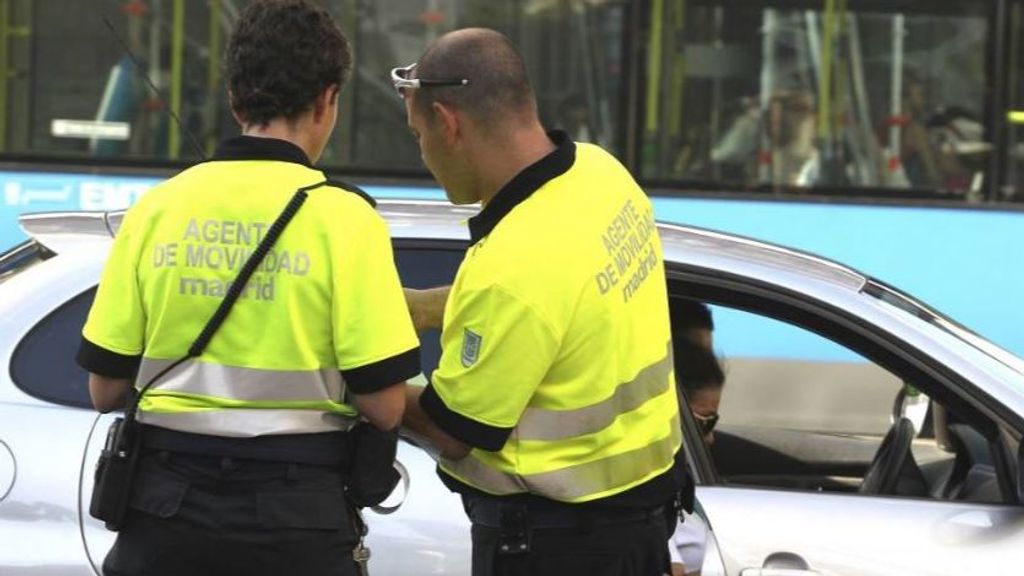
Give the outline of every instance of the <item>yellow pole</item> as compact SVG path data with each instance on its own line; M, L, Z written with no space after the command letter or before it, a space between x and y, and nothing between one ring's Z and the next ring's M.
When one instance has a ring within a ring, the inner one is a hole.
M209 43L208 76L207 114L205 130L207 134L206 148L208 155L213 155L217 142L216 120L221 79L220 70L221 46L221 30L220 23L222 11L222 0L210 0Z
M834 58L833 66L834 84L832 93L835 97L834 108L830 117L830 129L842 129L844 116L847 114L845 97L847 93L848 66L841 53ZM835 25L834 32L837 46L842 46L846 35L845 28L846 17L848 8L848 0L838 0L837 12L835 16Z
M678 39L684 37L685 17L686 4L685 0L677 0L674 22L673 44L675 52L673 56L673 74L671 86L671 95L668 100L669 104L669 125L671 136L676 137L681 134L684 117L683 112L685 100L686 65L687 63L683 46L678 44Z
M664 0L654 0L652 4L651 21L651 32L649 48L646 117L645 129L647 133L652 134L657 132L658 128L661 79L661 60L662 56Z
M174 0L173 9L173 21L171 55L171 80L170 109L174 116L181 118L183 60L185 13L185 0ZM168 123L168 158L176 161L180 155L181 126Z
M828 137L831 99L831 81L833 61L833 43L835 27L836 0L825 0L824 29L821 45L822 50L819 73L818 134L819 138L823 140Z

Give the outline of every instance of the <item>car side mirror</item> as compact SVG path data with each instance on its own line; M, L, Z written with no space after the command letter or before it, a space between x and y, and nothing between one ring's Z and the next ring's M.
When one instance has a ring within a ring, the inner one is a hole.
M921 434L930 404L930 398L909 383L904 383L894 400L891 417L893 424L905 417L913 423L916 434Z

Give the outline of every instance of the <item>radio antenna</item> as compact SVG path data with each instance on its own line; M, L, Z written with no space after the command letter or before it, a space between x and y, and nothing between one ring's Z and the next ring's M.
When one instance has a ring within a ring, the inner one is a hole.
M163 95L158 88L152 81L142 64L122 37L118 33L104 13L101 0L97 0L100 9L99 14L104 24L132 62L137 74L142 77L149 89L163 102ZM205 153L192 133L184 124L174 110L165 105L166 111L175 122L178 128L185 136L190 145L199 158L206 159Z

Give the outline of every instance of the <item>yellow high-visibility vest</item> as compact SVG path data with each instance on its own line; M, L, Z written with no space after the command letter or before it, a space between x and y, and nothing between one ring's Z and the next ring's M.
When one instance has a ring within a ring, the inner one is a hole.
M386 225L370 204L358 194L329 184L310 191L306 202L262 262L204 353L161 378L140 401L141 422L186 432L237 437L346 430L355 422L356 410L344 401L346 389L359 393L373 392L416 375L419 370L418 344L398 278ZM126 377L125 367L138 366L137 386L185 354L212 314L238 272L297 189L325 181L323 173L310 167L299 149L282 141L254 142L242 136L234 147L252 152L252 158L233 156L196 165L154 188L127 212L115 239L83 335L83 366L94 372Z
M445 310L440 364L420 401L425 411L446 431L474 448L466 459L441 461L443 475L493 496L529 493L564 502L585 502L619 494L668 472L682 441L672 364L667 293L661 246L650 201L619 162L596 146L573 143L555 133L557 150L516 177L470 223L473 243L460 267Z

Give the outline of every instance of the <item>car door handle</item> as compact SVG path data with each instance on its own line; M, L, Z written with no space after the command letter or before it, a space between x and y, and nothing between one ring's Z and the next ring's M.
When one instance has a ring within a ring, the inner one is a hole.
M799 555L788 552L775 552L766 558L761 568L746 568L741 571L740 576L820 576L819 572L810 569L808 563Z
M815 570L802 570L795 568L744 568L739 574L739 576L822 576Z

